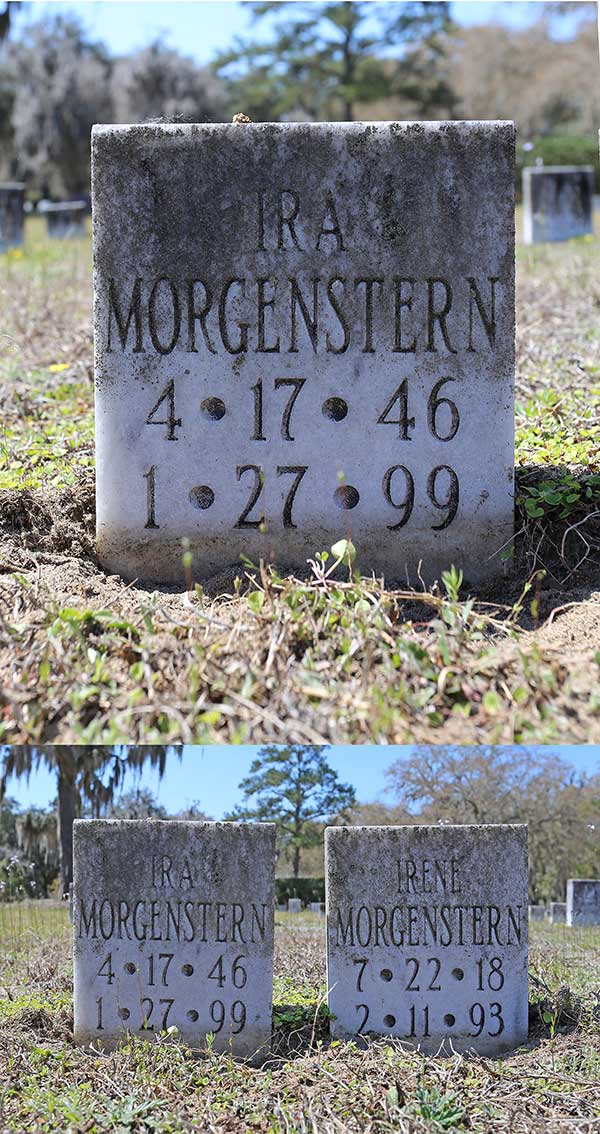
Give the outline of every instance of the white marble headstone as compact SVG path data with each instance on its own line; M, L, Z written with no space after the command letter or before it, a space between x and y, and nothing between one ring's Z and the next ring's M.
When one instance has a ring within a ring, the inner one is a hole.
M184 583L184 540L193 578L206 577L247 557L297 569L344 537L354 541L359 569L404 582L436 578L453 563L472 581L500 574L513 531L514 226L514 127L507 122L355 123L97 126L93 133L97 530L99 559L111 571L160 583Z
M528 1025L527 944L527 830L525 826L462 826L336 827L326 829L326 860L328 961L327 978L333 1035L343 1037L374 1035L393 1035L428 1053L474 1050L487 1056L515 1048L526 1040Z
M567 926L587 926L600 925L600 879L568 879L567 884L566 916Z
M92 821L75 822L73 922L75 1003L75 1040L112 1048L129 1032L148 1039L175 1026L177 1037L193 1047L202 1047L212 1032L215 1050L231 1050L234 1056L259 1060L269 1049L271 1034L274 926L275 825L143 820Z

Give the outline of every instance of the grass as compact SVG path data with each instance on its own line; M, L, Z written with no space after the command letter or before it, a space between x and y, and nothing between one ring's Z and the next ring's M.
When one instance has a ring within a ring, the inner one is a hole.
M33 902L0 907L0 1126L4 1132L166 1134L206 1130L268 1134L337 1134L368 1129L373 1134L439 1134L446 1130L485 1134L493 1132L589 1134L598 1129L600 1114L600 933L594 930L568 931L563 927L533 925L530 953L530 1036L524 1048L500 1060L470 1056L437 1059L402 1050L398 1043L389 1039L370 1040L366 1048L329 1039L325 1008L324 923L315 917L276 915L273 1056L260 1070L208 1052L191 1054L164 1035L152 1044L132 1039L111 1055L101 1056L73 1044L69 929L64 906Z
M512 577L492 589L475 592L452 570L430 592L414 593L341 570L328 578L317 555L303 578L283 577L267 566L237 567L197 587L189 569L187 591L129 585L101 571L94 557L94 518L90 245L88 239L51 245L36 219L28 222L26 250L5 256L0 265L0 520L0 742L249 742L512 743L594 742L600 740L600 591L600 261L597 242L585 238L562 245L518 247L517 449L516 547Z

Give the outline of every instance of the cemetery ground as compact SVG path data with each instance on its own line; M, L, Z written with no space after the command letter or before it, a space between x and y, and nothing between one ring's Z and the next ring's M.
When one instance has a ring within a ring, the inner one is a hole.
M502 1059L461 1056L435 1058L404 1051L396 1040L370 1039L365 1047L328 1039L325 973L325 922L314 914L276 914L273 1054L261 1069L235 1063L226 1055L186 1051L167 1033L151 1043L135 1039L107 1056L73 1044L70 928L64 902L23 902L0 905L0 1125L3 1131L78 1134L110 1131L116 1134L172 1134L198 1130L285 1134L369 1130L376 1134L438 1134L445 1130L468 1131L472 1134L591 1133L600 1121L600 944L597 928L567 930L565 926L530 925L529 1037L526 1045Z
M331 575L331 550L318 547L304 579L284 577L264 565L240 566L199 586L187 567L187 591L129 584L100 570L94 555L93 361L91 319L91 241L47 241L41 219L27 220L25 247L3 257L0 266L0 735L2 742L351 742L414 743L591 742L600 740L600 219L596 236L554 245L517 246L517 343L516 538L511 575L492 589L473 591L450 571L434 590L410 593L397 581L377 582L343 564ZM317 553L330 552L325 568ZM340 527L340 540L353 535Z

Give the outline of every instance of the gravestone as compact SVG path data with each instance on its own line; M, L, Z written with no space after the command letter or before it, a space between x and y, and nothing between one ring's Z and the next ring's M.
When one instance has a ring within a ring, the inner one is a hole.
M547 915L547 906L540 904L529 904L528 911L529 920L534 921L542 921L546 919Z
M562 924L566 923L566 903L558 902L552 902L550 905L550 919L552 924Z
M514 1048L526 1040L528 1024L527 979L527 829L523 826L452 826L344 827L326 829L327 979L333 1036L346 1037L372 1034L395 1036L427 1053L474 1050L490 1055Z
M25 188L22 183L0 183L0 253L7 252L10 248L22 246L24 239L24 196Z
M298 914L302 912L302 904L301 899L295 898L288 898L288 912L291 913Z
M47 219L47 230L49 238L66 239L85 236L85 225L86 203L82 201L55 203L45 202L43 212Z
M524 168L522 177L524 242L528 244L542 242L555 242L593 233L593 201L595 174L593 166L542 166Z
M600 925L600 879L568 879L567 884L566 921L568 926L585 926Z
M322 904L319 902L310 902L310 908L311 912L315 913L320 915L322 910Z
M236 1057L258 1058L269 1049L271 1031L274 920L275 825L144 820L76 821L74 829L74 926L75 1040L111 1049L129 1032L148 1039L175 1026L180 1039L194 1048L204 1045L208 1033L213 1033L215 1051L231 1050Z
M514 229L514 128L510 122L379 123L97 126L93 133L97 500L97 547L102 562L110 571L159 583L183 583L183 539L196 577L210 576L247 557L301 570L309 557L347 536L353 538L359 568L410 582L435 578L453 562L473 581L503 573L502 554L513 534Z

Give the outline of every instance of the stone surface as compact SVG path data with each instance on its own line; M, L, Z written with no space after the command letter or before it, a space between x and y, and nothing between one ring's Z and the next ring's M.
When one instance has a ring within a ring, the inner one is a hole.
M77 237L85 236L85 226L86 204L83 200L74 202L46 203L43 212L47 219L47 229L49 238L66 239Z
M541 166L524 168L522 180L523 196L523 234L525 244L541 242L555 242L593 233L593 199L595 175L593 166Z
M236 1057L260 1059L268 1050L271 1036L274 911L275 825L142 820L138 821L76 821L74 831L74 926L75 1039L81 1043L93 1041L106 1048L114 1046L128 1031L148 1038L175 1025L182 1041L194 1047L202 1047L209 1032L215 1033L215 1050L231 1050Z
M566 921L566 903L558 902L552 902L550 905L550 919L552 924L564 924Z
M0 183L0 253L7 252L10 248L22 245L24 238L24 194L25 188L23 183Z
M329 1010L333 1013L332 1033L343 1038L371 1033L396 1036L428 1053L472 1050L491 1055L516 1047L526 1040L528 1027L527 980L527 827L525 826L453 826L343 827L326 829L326 865Z
M534 921L542 921L546 919L548 913L547 906L540 904L529 904L528 911L529 920Z
M296 914L302 912L302 903L301 899L295 898L288 898L288 912Z
M105 567L130 578L183 583L182 540L188 540L194 578L205 577L240 563L241 554L302 570L308 557L349 535L357 547L359 567L405 583L435 578L453 562L473 581L505 571L500 552L513 532L514 245L514 129L511 123L400 123L99 126L93 132L93 161L98 552Z
M322 910L322 904L319 902L310 902L310 911L314 913L321 914Z
M568 926L579 926L600 925L600 879L568 879L567 884L566 919Z

